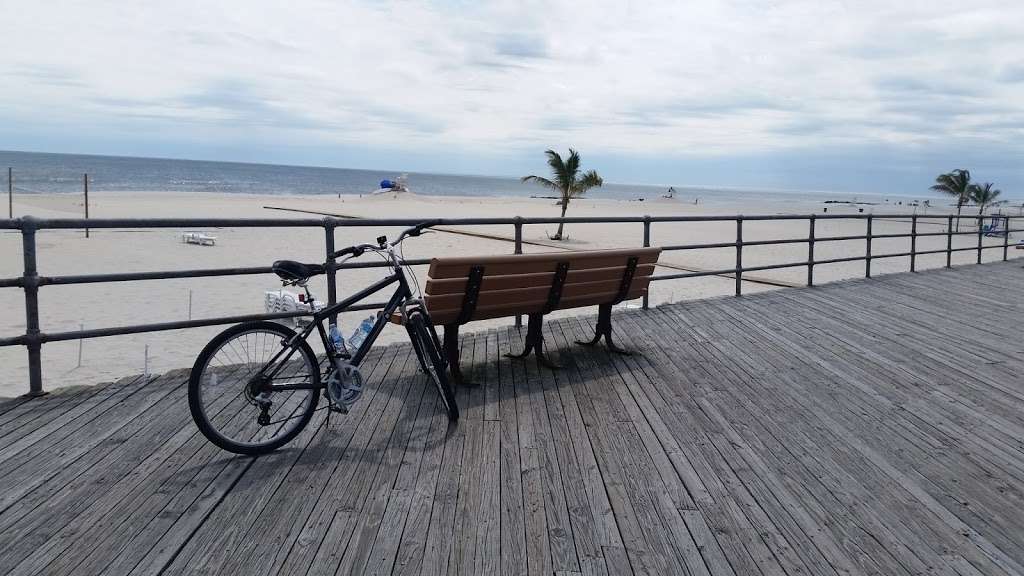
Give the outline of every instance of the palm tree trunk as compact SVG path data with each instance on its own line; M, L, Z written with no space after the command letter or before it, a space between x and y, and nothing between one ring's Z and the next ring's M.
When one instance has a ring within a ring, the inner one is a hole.
M962 202L958 201L957 208L957 215L956 232L959 233L960 220L960 216L962 207Z
M560 222L556 233L554 237L551 238L554 240L562 240L564 222ZM568 200L563 198L561 210L561 218L564 218L567 210Z

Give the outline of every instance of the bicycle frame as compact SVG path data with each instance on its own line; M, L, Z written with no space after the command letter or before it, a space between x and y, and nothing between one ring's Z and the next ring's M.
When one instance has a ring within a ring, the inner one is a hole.
M265 366L277 365L273 372L265 376L271 379L280 371L296 349L294 345L301 340L306 340L315 328L318 332L325 350L332 357L336 357L338 352L324 327L324 321L331 316L343 312L349 307L384 289L395 282L399 284L383 311L378 317L371 331L349 360L352 365L358 366L367 353L394 312L401 309L404 317L406 315L405 306L414 299L401 265L396 264L393 273L347 298L320 311L314 313L312 321L292 338ZM322 382L318 385L304 384L295 384L269 385L270 390L277 391L326 388L326 383ZM280 355L288 353L282 360Z

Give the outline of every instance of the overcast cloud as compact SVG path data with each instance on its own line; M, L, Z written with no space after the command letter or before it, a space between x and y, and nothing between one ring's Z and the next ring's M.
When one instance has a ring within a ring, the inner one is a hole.
M938 172L964 166L1017 197L1024 186L1024 2L855 1L527 2L406 1L176 2L3 2L4 30L0 42L0 148L61 152L89 152L517 175L537 169L543 148L575 146L611 180L631 182L917 192Z

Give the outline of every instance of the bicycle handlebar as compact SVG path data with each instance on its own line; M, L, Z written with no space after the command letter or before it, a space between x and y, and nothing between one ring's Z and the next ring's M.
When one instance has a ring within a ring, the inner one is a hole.
M415 237L420 235L424 229L434 226L440 223L441 219L432 219L434 220L429 220L407 229L400 234L397 240L391 243L394 246L402 242L407 237Z
M422 222L415 226L408 228L402 232L396 240L390 243L392 247L398 245L408 237L415 237L421 235L423 230L441 223L441 219L434 219ZM367 250L376 250L382 248L372 244L361 244L348 247L335 252L330 256L333 258L339 258L350 255L353 257L359 257Z

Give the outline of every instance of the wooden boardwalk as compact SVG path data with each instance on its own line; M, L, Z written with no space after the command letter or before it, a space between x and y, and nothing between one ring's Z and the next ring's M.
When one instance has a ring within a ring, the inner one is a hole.
M593 316L552 321L544 336L564 368L556 373L501 356L520 345L513 328L465 336L463 369L480 386L458 390L463 420L450 429L407 344L376 349L367 360L370 388L352 414L325 422L323 410L295 443L258 460L221 452L196 433L185 400L186 371L0 404L0 574L655 574L730 575L865 574L1024 575L1024 271L1020 260L680 304L615 315L618 342L642 353L627 358L570 344L592 331Z

